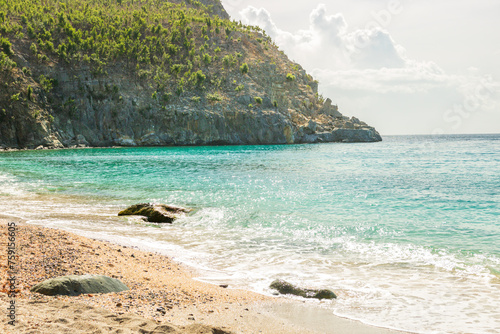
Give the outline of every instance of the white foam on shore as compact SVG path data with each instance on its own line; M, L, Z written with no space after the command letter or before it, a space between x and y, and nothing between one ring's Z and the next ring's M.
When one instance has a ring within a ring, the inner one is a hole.
M28 196L31 194L25 189L25 185L19 182L16 177L10 174L0 172L0 198L10 196L8 197L15 196Z
M25 195L21 192L0 203L0 210L15 217L20 212L29 223L66 230L85 236L166 254L198 269L201 279L218 285L222 283L267 294L274 293L267 287L274 279L281 278L302 286L314 288L332 288L339 297L336 301L318 303L336 315L361 321L369 325L426 333L494 333L500 326L498 295L500 291L500 280L488 270L488 265L498 268L499 258L479 254L473 258L461 258L443 251L433 251L424 247L386 243L380 244L358 241L349 235L327 240L318 240L316 235L296 235L296 240L289 240L274 228L258 227L227 228L227 220L234 218L228 208L203 208L191 216L180 220L173 225L163 225L160 229L148 226L131 218L117 217L118 206L87 204L79 198ZM320 244L323 249L317 250L313 244Z

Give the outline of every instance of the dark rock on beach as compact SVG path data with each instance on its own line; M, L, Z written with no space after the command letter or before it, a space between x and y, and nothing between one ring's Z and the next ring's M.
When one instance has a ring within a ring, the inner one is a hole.
M319 289L304 289L293 285L285 281L281 280L276 280L271 283L270 287L276 290L281 294L290 294L295 295L306 298L327 299L333 299L338 298L333 291L325 289L317 290Z
M117 279L116 279L101 275L72 275L68 276L64 276L46 280L34 286L30 291L50 296L59 295L77 296L83 294L91 294L104 293L119 292L129 290L127 286Z
M163 223L172 223L176 219L193 210L185 208L171 205L160 204L144 203L133 205L126 209L118 213L119 216L130 215L137 215L146 217L148 222Z

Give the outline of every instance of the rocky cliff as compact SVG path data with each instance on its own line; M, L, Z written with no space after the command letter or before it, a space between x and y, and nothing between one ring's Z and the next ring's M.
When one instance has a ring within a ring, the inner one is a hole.
M376 130L358 119L343 116L332 102L318 94L318 83L297 64L290 61L258 27L247 27L229 20L221 4L217 0L166 2L159 6L156 1L97 1L90 4L82 0L68 0L66 4L50 0L41 4L36 1L22 0L17 4L0 2L0 144L4 147L37 147L173 145L252 144L279 144L329 142L365 142L382 140Z

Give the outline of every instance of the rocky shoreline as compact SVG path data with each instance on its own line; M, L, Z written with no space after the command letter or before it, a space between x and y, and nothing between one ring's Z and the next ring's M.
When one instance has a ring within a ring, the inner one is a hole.
M35 145L29 145L21 147L0 144L0 152L5 151L41 150L52 149L72 149L95 148L111 148L134 147L161 147L184 146L227 146L250 145L276 145L299 144L339 143L365 143L382 141L380 134L373 128L350 129L339 128L329 132L324 132L305 134L301 133L301 139L290 143L281 141L276 143L271 142L259 143L246 143L241 141L235 142L226 141L206 142L176 142L164 141L155 135L155 144L146 144L141 140L138 141L128 138L124 140L120 139L115 142L99 143L96 145L90 144L84 137L80 136L75 140L72 140L63 144L58 141L44 141L43 144Z

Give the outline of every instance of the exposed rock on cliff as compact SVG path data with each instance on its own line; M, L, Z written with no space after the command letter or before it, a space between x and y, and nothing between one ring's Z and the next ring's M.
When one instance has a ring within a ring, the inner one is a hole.
M3 47L0 51L0 146L17 147L124 146L245 144L282 144L328 142L361 142L380 141L381 137L375 129L357 119L343 116L332 102L318 94L318 83L297 64L290 61L259 28L232 23L218 0L188 1L176 0L181 6L166 2L159 8L149 1L138 4L123 1L113 2L106 11L96 5L77 0L65 4L54 0L47 0L46 4L33 3L29 13L23 13L22 6L0 5L0 35Z

